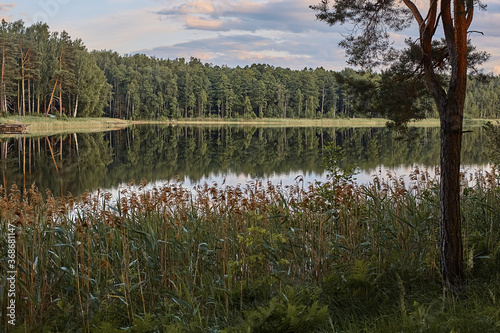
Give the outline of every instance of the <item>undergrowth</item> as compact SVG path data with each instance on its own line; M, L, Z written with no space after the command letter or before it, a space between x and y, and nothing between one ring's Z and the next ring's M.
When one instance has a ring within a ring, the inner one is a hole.
M49 191L45 200L35 187L24 190L0 188L1 235L7 235L9 224L14 225L16 234L16 298L15 325L9 325L6 308L10 299L5 275L9 270L7 254L9 244L6 236L1 239L0 331L27 332L374 332L500 332L500 194L495 173L478 173L463 181L462 210L467 279L467 290L461 299L449 299L442 295L438 247L439 209L438 182L425 170L414 169L407 182L389 173L375 175L369 185L359 185L348 175L334 168L329 183L304 185L300 180L291 187L256 181L242 186L200 185L189 191L177 182L154 188L144 182L121 189L118 199L100 191L75 198L71 196L56 198Z

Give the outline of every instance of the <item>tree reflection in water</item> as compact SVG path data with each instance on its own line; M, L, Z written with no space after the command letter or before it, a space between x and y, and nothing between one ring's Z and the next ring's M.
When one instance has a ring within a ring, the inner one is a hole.
M122 184L143 179L161 184L178 178L188 186L201 182L216 182L220 184L225 180L227 184L245 183L257 179L268 179L275 183L291 184L295 182L297 176L302 176L305 183L326 179L323 165L324 147L331 142L341 146L347 157L346 163L359 166L358 182L369 182L374 174L384 177L387 170L393 170L397 176L408 175L415 165L433 171L439 160L439 128L412 128L409 138L401 138L399 134L388 128L245 127L231 126L164 126L140 125L117 131L82 134L69 134L46 137L1 138L1 158L4 188L16 183L19 187L35 185L44 193L48 188L56 196L70 192L75 196L99 188L117 188ZM485 144L486 136L481 128L476 128L464 137L462 164L470 170L489 165Z

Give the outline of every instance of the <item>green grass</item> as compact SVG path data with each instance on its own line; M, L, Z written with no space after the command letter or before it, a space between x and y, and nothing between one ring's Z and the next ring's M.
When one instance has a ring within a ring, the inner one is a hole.
M119 119L102 117L103 118L49 118L41 116L8 116L6 117L0 117L0 124L17 123L28 124L28 136L36 136L51 135L69 133L81 133L98 132L122 129L132 125L149 124L180 125L209 126L248 126L281 127L385 127L388 119L370 118L336 119L284 119L280 118L246 119L191 118L187 119L171 120L148 120L128 121ZM412 122L408 125L418 127L435 127L439 126L439 119L425 119L420 121ZM471 119L465 121L464 126L469 127L480 126L486 122L486 120L480 119Z
M227 124L245 126L268 126L291 127L302 127L306 126L319 127L384 127L387 121L386 119L372 118L334 119L290 119L274 118L238 119L240 118L228 119L195 118L191 119L181 119L175 122L181 124L195 124L199 125L208 124Z
M67 133L82 133L99 132L124 128L132 124L130 122L118 119L108 118L50 118L39 116L28 116L22 117L16 116L0 117L0 124L8 124L17 123L28 124L28 135L38 136L47 135L51 135Z
M379 175L370 186L360 186L339 176L336 182L309 187L301 185L283 187L259 182L235 187L201 185L191 192L178 183L146 189L145 182L122 189L118 201L107 193L86 194L80 197L55 198L49 194L45 201L35 187L20 192L15 186L0 198L0 234L6 235L8 222L17 228L17 262L16 327L0 327L11 331L150 332L478 332L498 332L500 328L500 232L497 224L500 219L500 192L493 174L476 174L474 186L464 183L462 213L468 287L462 298L450 298L442 293L437 245L439 212L438 185L424 170L416 170L410 175L413 184L402 184L398 179ZM6 282L2 278L0 295L3 326L7 301ZM0 239L1 253L7 253L6 237ZM2 272L9 270L4 256L0 262Z

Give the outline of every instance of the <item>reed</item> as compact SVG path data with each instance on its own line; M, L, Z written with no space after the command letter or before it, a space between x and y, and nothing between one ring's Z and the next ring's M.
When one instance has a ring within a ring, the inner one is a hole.
M304 184L298 179L296 185L286 186L259 181L237 186L203 184L189 190L176 181L160 187L148 186L145 181L122 188L118 199L101 192L56 198L48 192L45 200L35 187L21 190L14 186L9 190L0 188L1 234L5 234L8 222L17 226L17 264L16 327L7 326L5 308L8 300L4 277L0 293L3 331L60 331L109 332L117 329L138 332L163 331L197 332L218 331L293 332L307 327L310 332L353 331L444 331L438 323L446 322L446 332L478 324L487 332L499 329L500 261L500 199L496 172L478 173L463 181L463 205L465 250L469 286L465 300L443 299L440 290L438 238L439 201L437 180L426 170L414 169L408 184L390 173L375 175L369 185L360 186L349 177L332 177L330 182L322 184ZM0 239L1 253L7 253L7 239ZM8 271L6 259L1 258L1 272ZM474 311L480 315L474 319L469 313Z

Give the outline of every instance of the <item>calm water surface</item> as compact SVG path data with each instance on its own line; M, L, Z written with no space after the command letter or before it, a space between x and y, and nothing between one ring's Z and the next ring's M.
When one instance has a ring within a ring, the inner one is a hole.
M355 164L359 167L358 182L369 182L373 174L391 170L399 176L406 175L413 166L433 169L439 162L439 128L412 128L409 137L404 138L388 128L322 128L302 127L286 128L218 126L163 126L141 125L122 130L102 133L60 135L49 137L25 138L1 138L1 158L3 177L2 185L9 187L15 182L19 187L34 184L42 191L50 190L54 195L71 193L75 195L98 189L115 189L131 180L138 182L143 178L158 185L178 178L188 186L202 182L214 182L234 185L257 179L268 179L275 183L291 184L301 177L306 182L327 179L323 164L324 148L331 142L340 145L348 158L345 164ZM481 128L475 128L473 132L464 135L462 167L469 171L487 167L489 163L485 135Z

